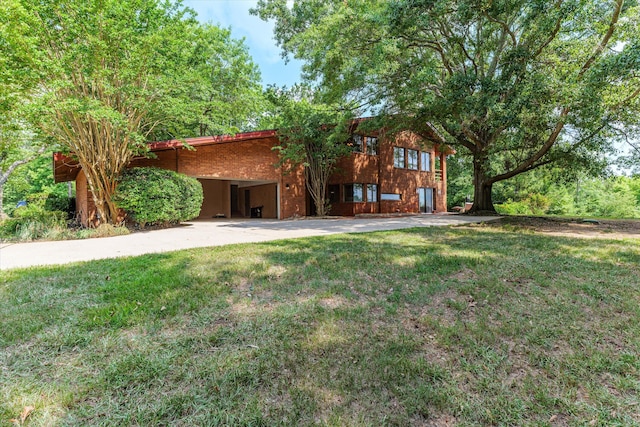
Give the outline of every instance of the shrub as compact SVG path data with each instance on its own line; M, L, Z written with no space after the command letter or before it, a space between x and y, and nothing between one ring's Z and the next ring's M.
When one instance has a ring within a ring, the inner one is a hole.
M125 171L120 178L114 199L117 205L126 211L129 217L143 227L147 224L160 224L175 223L192 219L198 215L203 201L203 192L201 184L196 179L168 170L156 168L133 168Z
M511 215L541 215L546 214L551 202L547 196L537 193L532 193L526 198L520 201L514 201L510 200L500 205L495 206L497 211L502 214Z
M51 211L59 211L66 212L68 218L72 218L75 208L75 199L71 198L54 193L49 193L46 198L44 202L44 209Z
M129 229L123 226L114 226L110 224L104 223L99 225L95 228L84 228L79 230L75 233L73 237L80 239L93 238L97 238L117 236L126 235L130 233Z
M66 222L67 213L59 211L49 211L45 209L37 204L33 204L15 209L13 213L13 217L0 222L0 238L10 240L17 240L26 241L52 237L61 233L65 233L67 229Z

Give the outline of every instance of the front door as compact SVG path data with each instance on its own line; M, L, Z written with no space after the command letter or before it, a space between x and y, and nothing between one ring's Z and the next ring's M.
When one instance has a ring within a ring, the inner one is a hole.
M424 213L433 213L433 188L418 188L417 192L419 197L419 212Z

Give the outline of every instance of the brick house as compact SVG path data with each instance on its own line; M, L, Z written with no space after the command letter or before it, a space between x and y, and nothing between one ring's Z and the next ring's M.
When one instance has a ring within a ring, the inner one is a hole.
M272 148L280 143L275 130L266 130L221 136L190 138L185 140L192 149L185 148L182 142L175 140L149 143L156 158L135 159L130 166L153 166L172 170L197 178L203 186L204 199L199 218L247 218L258 214L262 217L283 219L314 214L314 204L305 186L304 170L300 166L287 171L278 166L278 152ZM331 214L350 216L367 213L426 213L446 211L446 159L436 145L421 144L420 137L410 132L403 132L391 137L375 134L354 134L352 139L353 153L339 161L337 170L330 179L329 188ZM59 153L54 153L54 182L76 181L76 210L86 225L95 219L95 208L84 174L75 161Z

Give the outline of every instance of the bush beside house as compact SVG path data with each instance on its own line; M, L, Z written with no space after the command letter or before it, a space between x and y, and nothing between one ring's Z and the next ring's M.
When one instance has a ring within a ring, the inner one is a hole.
M203 192L201 184L194 178L165 169L145 167L127 169L119 178L118 185L114 199L119 208L123 209L127 214L128 219L136 223L143 228L147 225L164 225L189 220L198 216L203 200Z

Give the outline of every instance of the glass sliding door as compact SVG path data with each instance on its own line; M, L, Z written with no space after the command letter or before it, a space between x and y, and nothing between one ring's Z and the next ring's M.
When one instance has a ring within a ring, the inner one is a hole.
M433 213L433 188L418 188L417 190L419 198L419 211L422 213Z

